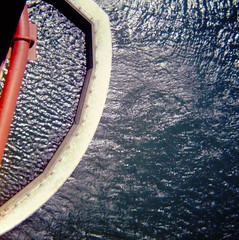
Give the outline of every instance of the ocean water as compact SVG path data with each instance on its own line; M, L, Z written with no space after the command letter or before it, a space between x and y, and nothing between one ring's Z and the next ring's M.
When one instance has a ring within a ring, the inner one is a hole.
M0 237L1 240L24 239L70 239L158 239L190 239L220 239L235 240L239 238L239 96L239 16L238 3L234 1L193 1L111 0L96 0L110 17L113 42L113 57L112 74L107 101L98 129L88 150L81 162L72 175L58 192L41 208L29 218L10 232ZM59 14L52 14L56 20L63 19ZM78 40L78 34L74 34L72 45ZM56 59L53 65L63 66ZM48 127L44 128L45 118L42 132L47 132ZM83 60L80 74L84 73ZM67 93L76 91L69 87ZM65 20L62 20L57 28L61 26ZM76 87L82 82L79 78ZM52 114L50 108L46 115ZM70 32L74 26L69 25Z
M67 18L51 5L41 1L33 1L28 1L28 10L30 18L30 22L37 25L37 59L33 61L29 60L27 66L20 93L19 98L3 160L3 165L0 169L0 206L41 173L49 161L70 128L73 122L77 107L86 70L85 42L83 32L71 23Z

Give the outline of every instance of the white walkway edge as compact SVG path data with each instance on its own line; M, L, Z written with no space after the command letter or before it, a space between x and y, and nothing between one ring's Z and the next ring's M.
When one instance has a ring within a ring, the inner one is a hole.
M110 27L108 16L104 12L93 0L64 0L69 4L86 19L92 24L93 68L90 75L90 79L80 117L79 124L73 126L60 147L42 174L34 180L27 186L7 202L0 207L0 235L1 235L12 229L31 215L43 205L63 184L72 173L80 161L87 149L93 137L99 123L103 110L108 90L111 69L112 49L112 45Z

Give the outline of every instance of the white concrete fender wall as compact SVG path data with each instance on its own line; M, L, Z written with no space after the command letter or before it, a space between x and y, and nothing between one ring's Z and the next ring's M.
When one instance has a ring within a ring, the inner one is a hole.
M12 198L0 207L0 235L1 235L12 229L31 215L43 205L63 184L72 173L85 153L93 137L99 123L105 103L107 95L111 71L112 49L112 44L110 28L110 23L108 17L102 9L92 0L64 0L70 5L86 19L92 24L93 66L91 72L90 79L82 109L79 124L74 124L62 144L59 148L42 174L40 175Z

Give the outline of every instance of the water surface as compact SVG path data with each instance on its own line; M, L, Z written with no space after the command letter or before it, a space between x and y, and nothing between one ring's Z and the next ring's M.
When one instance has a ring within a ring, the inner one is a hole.
M239 166L239 114L238 110L239 98L238 90L239 62L238 50L239 34L239 15L237 1L189 1L97 0L98 4L108 13L111 22L113 42L113 67L109 92L104 112L96 134L85 156L72 175L58 192L36 213L13 230L2 237L4 239L169 239L238 239L239 235L239 188L238 184Z

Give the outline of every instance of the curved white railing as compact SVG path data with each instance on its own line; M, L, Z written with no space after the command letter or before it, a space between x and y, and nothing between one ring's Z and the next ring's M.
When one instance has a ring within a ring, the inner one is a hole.
M112 45L110 27L110 23L108 17L102 9L92 0L64 0L84 18L91 23L92 31L92 55L93 67L88 70L86 79L87 85L84 90L84 96L83 101L80 100L78 111L77 121L72 127L59 148L41 175L40 175L28 185L3 205L0 208L0 235L12 229L27 218L43 205L63 184L72 173L86 151L94 135L101 117L107 95L110 77L112 53Z

